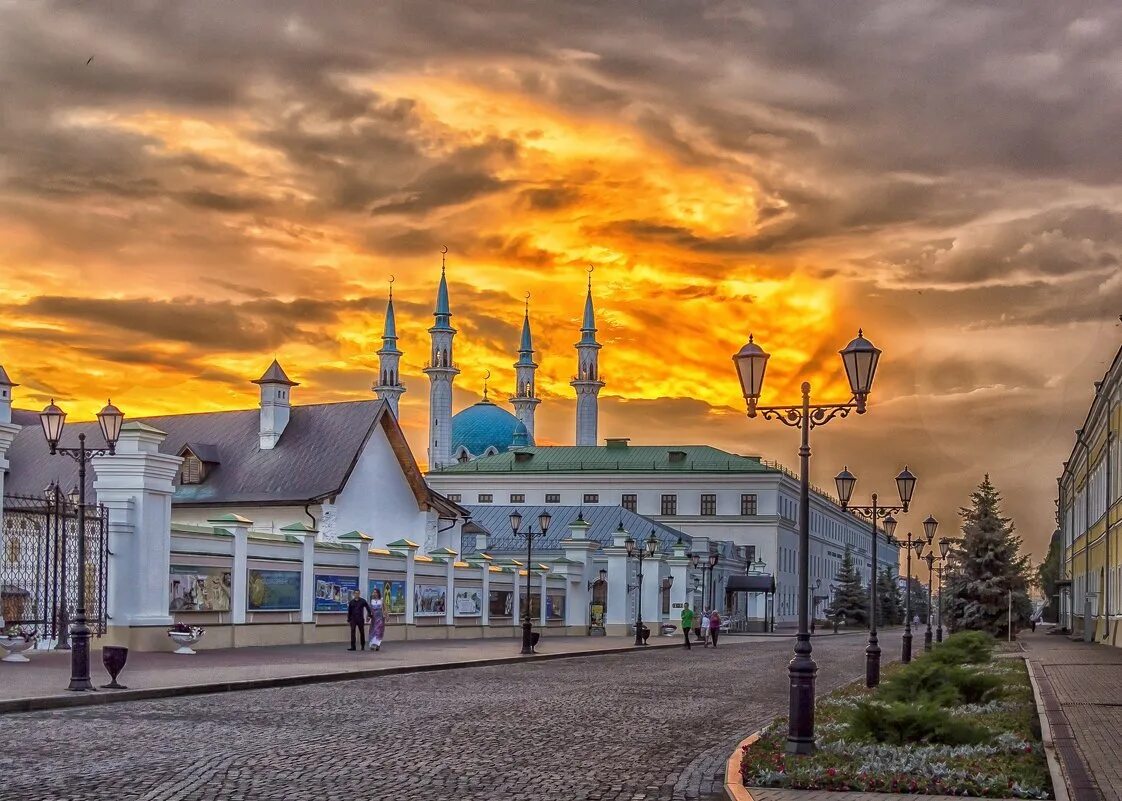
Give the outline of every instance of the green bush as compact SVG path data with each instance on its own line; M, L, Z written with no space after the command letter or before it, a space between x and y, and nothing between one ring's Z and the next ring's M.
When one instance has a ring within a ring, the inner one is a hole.
M924 658L947 664L980 664L990 661L995 645L995 640L990 634L979 631L964 631L953 634L948 638L932 652L925 654Z
M952 718L946 711L931 703L916 704L901 702L894 702L886 704L866 702L857 704L849 723L849 733L858 739L901 746L906 744L925 743L952 745L965 745L983 742L990 736L987 730L979 725Z
M979 673L969 668L937 661L926 656L906 666L881 685L878 696L887 702L899 702L933 704L942 707L985 702L999 694L1002 686L1002 679L996 675Z

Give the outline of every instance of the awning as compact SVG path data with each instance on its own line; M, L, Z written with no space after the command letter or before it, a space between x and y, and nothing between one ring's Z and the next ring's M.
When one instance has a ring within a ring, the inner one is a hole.
M726 591L735 592L775 593L774 577L770 575L747 575L735 574L728 577L726 585Z

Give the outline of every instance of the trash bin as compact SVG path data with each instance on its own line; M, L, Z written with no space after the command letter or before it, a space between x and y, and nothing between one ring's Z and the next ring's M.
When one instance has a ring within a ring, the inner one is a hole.
M533 648L537 646L541 635L539 632L531 632L531 647Z

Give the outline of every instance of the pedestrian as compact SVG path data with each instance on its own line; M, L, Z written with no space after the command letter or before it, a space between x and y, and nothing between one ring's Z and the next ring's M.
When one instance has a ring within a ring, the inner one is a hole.
M690 636L694 620L694 613L687 603L683 608L681 615L681 624L684 635L684 643L687 650L691 649Z
M709 621L710 631L710 635L713 647L716 648L721 624L721 617L715 608L710 614Z
M384 633L385 623L384 605L381 592L378 588L373 588L369 604L371 612L369 632L369 642L374 651L379 651Z
M703 610L701 621L701 634L704 646L706 649L709 645L709 619L710 613L707 608Z
M347 650L356 651L356 631L362 651L366 649L365 626L366 618L371 612L370 606L366 600L361 597L358 591L354 590L351 594L351 599L348 604L347 613L347 618L350 630L350 646Z

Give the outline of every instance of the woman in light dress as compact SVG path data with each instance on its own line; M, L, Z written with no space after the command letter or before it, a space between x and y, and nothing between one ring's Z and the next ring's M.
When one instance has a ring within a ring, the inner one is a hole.
M380 645L384 634L385 622L385 613L381 590L376 588L372 590L370 601L371 615L369 630L369 643L374 651L380 650Z

